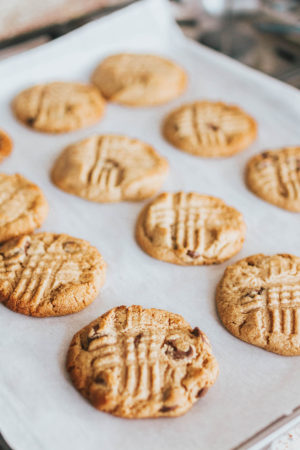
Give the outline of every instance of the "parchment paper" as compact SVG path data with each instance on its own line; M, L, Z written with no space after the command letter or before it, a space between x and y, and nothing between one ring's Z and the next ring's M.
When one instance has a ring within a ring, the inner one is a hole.
M0 126L12 135L15 143L13 154L1 166L1 170L8 173L20 172L41 186L50 203L50 212L42 230L68 233L88 240L100 250L108 264L107 282L92 305L80 313L60 318L37 319L14 313L0 305L0 402L0 425L4 436L13 448L18 450L65 449L80 450L191 449L228 450L300 403L300 357L282 357L246 344L230 335L221 325L216 314L214 297L216 285L227 265L248 255L260 252L270 254L279 252L300 254L299 215L282 210L262 201L247 190L243 180L243 171L247 159L263 149L300 144L300 95L296 90L186 39L171 21L167 6L163 0L150 0L127 8L106 18L98 20L46 45L0 63ZM175 419L143 420L122 420L93 409L74 389L65 370L65 357L70 340L75 332L109 309L120 304L138 304L165 309L181 314L194 326L198 326L208 334L220 366L220 375L214 387L185 416ZM163 190L192 190L221 197L243 213L247 224L247 237L242 251L227 263L209 267L182 267L161 262L151 258L141 251L134 239L134 224L144 203L95 204L62 192L52 185L49 179L49 171L55 158L65 145L95 133L121 133L140 138L150 143L170 161L171 170ZM59 79L87 81L94 66L107 54L122 51L146 51L168 56L179 62L189 73L189 87L182 97L164 106L134 109L108 104L105 119L90 129L56 136L33 132L15 121L10 110L10 101L17 92L31 84ZM255 117L259 124L259 137L251 148L231 158L211 160L194 157L174 149L160 136L160 126L163 116L170 110L186 101L203 98L216 99L239 104Z

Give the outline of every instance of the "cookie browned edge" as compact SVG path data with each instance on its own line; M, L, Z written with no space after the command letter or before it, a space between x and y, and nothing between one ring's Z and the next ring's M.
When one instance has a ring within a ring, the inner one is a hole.
M13 146L13 142L10 136L2 130L0 128L0 162L2 162L5 158L11 154Z

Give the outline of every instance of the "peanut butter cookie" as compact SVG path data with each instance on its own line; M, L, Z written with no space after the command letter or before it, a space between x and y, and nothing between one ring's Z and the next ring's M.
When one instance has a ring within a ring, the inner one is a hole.
M95 408L117 416L128 418L173 417L181 415L188 411L199 397L203 396L214 383L218 374L218 364L211 351L211 347L205 334L197 328L192 329L188 323L180 316L166 311L154 309L144 309L140 306L121 306L111 310L82 329L73 337L67 357L67 368L70 373L73 383L80 393L90 401Z
M91 137L68 147L61 153L54 165L51 176L54 183L63 190L92 201L101 202L112 202L126 200L141 200L155 194L161 186L168 172L168 164L166 160L157 154L152 147L137 139L132 139L125 136L109 135Z
M103 115L105 103L100 93L94 86L86 84L71 82L53 82L47 84L37 85L27 89L18 94L14 100L12 105L14 113L19 120L26 125L38 131L53 133L61 133L75 130L92 125L98 121Z
M264 200L277 206L295 212L300 212L300 147L289 147L278 150L266 151L251 158L248 163L246 169L246 182L249 189Z
M27 315L42 317L58 316L77 312L89 305L95 298L105 279L105 264L99 252L86 241L63 234L40 233L32 235L27 235L10 240L0 246L0 300L11 310Z
M23 234L30 233L40 226L44 221L48 213L48 204L41 189L36 185L19 174L9 175L1 173L0 176L0 243L9 239Z
M0 130L0 162L8 156L9 156L12 151L13 145L13 143L10 137L2 130Z
M237 106L225 104L220 102L202 101L192 103L183 105L170 113L166 118L163 125L163 135L174 146L186 152L203 157L225 157L230 156L245 149L255 140L257 133L257 127L254 119Z
M241 260L227 268L217 290L217 306L220 318L227 329L236 337L251 344L282 355L300 355L300 258L292 255L284 254L269 256L258 254Z
M167 59L154 55L142 54L115 54L104 59L96 69L92 76L92 82L98 87L105 98L110 101L132 106L150 106L165 103L177 97L185 90L187 82L187 78L183 69L171 61Z
M241 213L226 204L220 199L214 197L192 193L177 192L179 193L165 193L161 194L143 209L138 219L136 229L136 239L143 250L153 257L165 261L182 265L201 265L221 263L236 254L241 248L244 242L246 227Z

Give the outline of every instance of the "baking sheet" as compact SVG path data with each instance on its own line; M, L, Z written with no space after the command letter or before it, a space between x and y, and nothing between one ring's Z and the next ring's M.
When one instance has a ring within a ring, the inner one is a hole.
M268 254L279 252L300 254L299 215L282 210L260 200L246 189L243 179L243 169L248 158L263 149L288 145L300 145L300 95L298 91L186 39L171 21L167 5L163 0L146 0L103 19L98 20L46 45L0 63L0 126L12 135L15 143L13 154L0 167L6 173L20 172L41 186L50 203L50 212L42 230L68 233L88 240L100 250L108 264L107 282L94 303L82 312L65 317L42 319L26 317L12 312L0 305L0 428L9 444L16 450L65 449L172 449L230 449L300 403L300 358L281 357L242 342L230 335L221 325L216 314L214 298L215 287L227 265L248 255L260 252ZM76 331L109 309L120 304L162 308L181 314L194 326L198 326L208 334L220 366L220 375L214 387L185 416L175 419L127 421L96 411L72 387L65 369L65 357L70 340ZM49 171L55 158L64 146L95 133L125 133L150 143L170 161L171 170L163 190L192 190L221 197L244 214L247 225L247 237L242 252L223 265L207 267L182 267L161 262L151 258L141 251L134 241L134 223L144 203L96 204L66 194L54 187L49 180ZM18 91L34 83L61 79L86 81L94 67L104 55L122 51L145 51L166 55L180 63L188 71L189 83L187 91L181 98L160 107L133 109L109 104L104 119L92 128L57 136L52 136L31 131L15 121L9 107L10 100ZM259 124L259 137L251 148L232 158L213 160L197 158L172 148L160 135L161 120L168 111L186 101L203 98L216 99L239 104L255 117Z

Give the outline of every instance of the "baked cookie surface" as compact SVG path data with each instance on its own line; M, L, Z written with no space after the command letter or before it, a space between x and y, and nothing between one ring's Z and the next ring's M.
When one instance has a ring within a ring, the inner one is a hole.
M13 145L13 143L10 137L2 130L0 130L0 162L8 156L9 156L12 151Z
M203 396L209 387L214 384L218 374L218 364L211 351L211 347L204 333L197 328L192 329L188 323L179 315L156 309L144 309L140 306L120 306L109 311L78 332L73 338L67 355L67 367L74 385L97 409L119 416L128 418L171 417L182 415L189 410L199 397Z
M193 103L185 104L171 112L165 119L163 125L163 134L167 141L179 149L197 156L208 157L225 157L233 155L245 149L255 140L257 133L257 127L254 119L237 106L225 104L221 102L202 101L198 101Z
M117 135L104 135L100 136L94 136L67 147L59 156L54 165L51 175L52 181L61 189L72 194L97 202L110 202L126 200L141 200L155 194L161 186L168 173L168 164L166 160L157 154L152 147L139 140Z
M75 130L92 125L100 119L104 112L105 102L98 90L94 86L87 84L71 82L52 82L47 84L33 86L19 93L13 100L12 106L15 116L24 124L38 131L53 133L61 133Z
M110 101L132 106L147 106L158 105L169 101L177 97L185 90L187 82L187 78L183 69L171 61L167 59L154 55L142 54L115 54L104 59L95 70L92 76L92 82L98 87L105 98Z
M0 300L11 310L27 315L42 317L58 316L77 312L89 305L95 298L105 279L105 264L98 250L85 241L63 234L44 233L32 234L9 240L0 246Z
M300 258L292 255L287 254L268 256L257 254L244 259L228 267L225 272L218 286L216 298L219 316L225 327L236 337L251 344L282 355L300 355Z
M246 184L252 192L266 201L284 209L295 212L300 212L300 147L288 147L277 150L266 151L251 158L248 163L246 169Z
M0 173L0 243L14 237L24 234L30 233L42 225L48 213L48 204L41 189L21 175L17 174L11 175Z
M138 219L136 227L136 239L143 250L153 257L163 261L184 265L202 265L220 263L230 258L240 250L244 242L246 227L241 213L226 204L219 198L193 193L177 192L179 193L162 193L142 210Z

